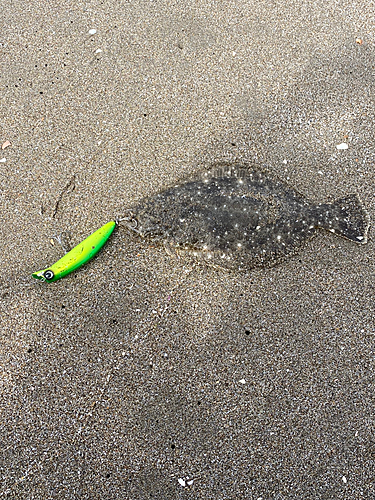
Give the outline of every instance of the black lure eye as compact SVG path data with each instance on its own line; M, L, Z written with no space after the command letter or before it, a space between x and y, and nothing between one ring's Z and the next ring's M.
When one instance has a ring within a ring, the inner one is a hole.
M48 270L46 271L45 271L43 275L46 280L52 280L54 278L54 274L53 271L49 270Z

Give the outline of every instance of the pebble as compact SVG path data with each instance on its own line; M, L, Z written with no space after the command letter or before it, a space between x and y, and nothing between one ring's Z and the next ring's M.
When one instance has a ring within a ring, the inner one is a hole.
M181 478L179 478L178 481L180 485L184 487L186 486L186 482Z
M5 163L6 162L6 158L4 158L0 159L1 164L2 163Z
M346 143L342 143L338 145L335 147L339 150L344 150L348 149L348 144Z
M95 29L90 29L89 32L90 35L93 35L97 33L97 30Z

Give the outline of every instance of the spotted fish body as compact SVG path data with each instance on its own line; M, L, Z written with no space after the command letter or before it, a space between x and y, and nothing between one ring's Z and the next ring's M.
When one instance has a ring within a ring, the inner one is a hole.
M179 253L188 253L215 266L239 269L249 269L260 266L271 267L299 251L307 239L311 238L319 229L325 229L358 243L366 243L369 224L367 215L356 195L352 195L330 204L313 204L281 181L259 170L251 170L240 165L221 165L200 173L196 177L143 200L130 211L132 220L129 226L144 238L162 242Z

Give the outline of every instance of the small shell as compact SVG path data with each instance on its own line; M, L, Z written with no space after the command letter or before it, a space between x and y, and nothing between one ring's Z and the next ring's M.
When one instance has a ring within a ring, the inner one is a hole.
M10 146L11 146L11 142L7 140L8 141L6 141L2 144L1 149L3 150Z
M363 44L363 40L361 38L357 38L356 41L357 44L362 45Z

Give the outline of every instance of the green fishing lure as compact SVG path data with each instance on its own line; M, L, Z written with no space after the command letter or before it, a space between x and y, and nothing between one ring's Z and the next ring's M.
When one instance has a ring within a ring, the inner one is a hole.
M116 221L110 221L101 227L69 252L54 264L47 268L32 274L33 277L40 280L48 282L54 282L77 269L86 263L94 257L104 245L112 233L116 225Z

